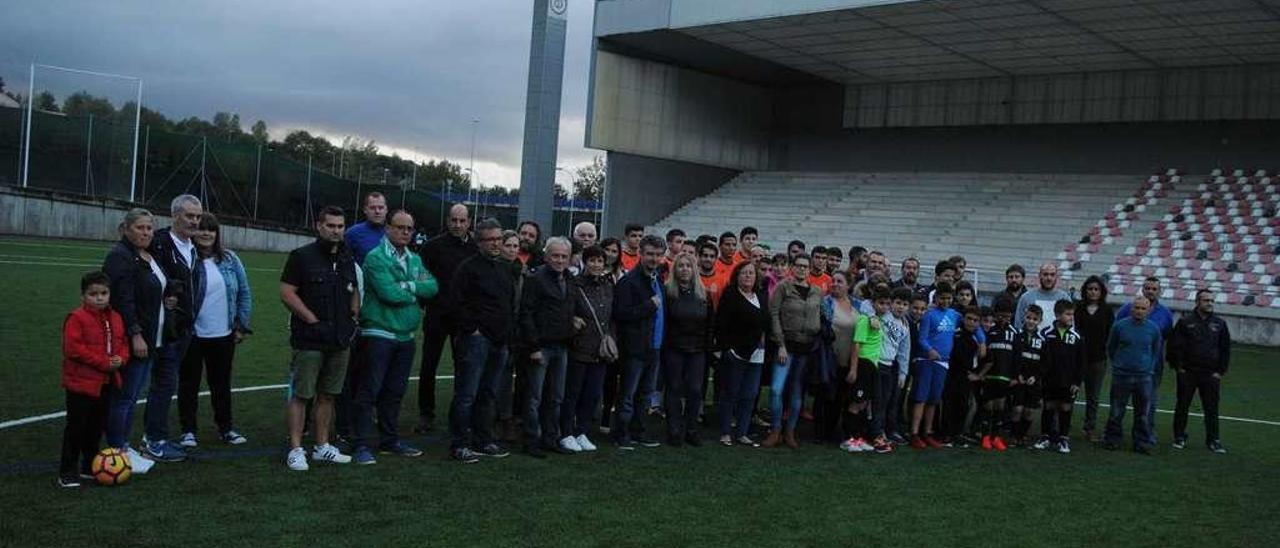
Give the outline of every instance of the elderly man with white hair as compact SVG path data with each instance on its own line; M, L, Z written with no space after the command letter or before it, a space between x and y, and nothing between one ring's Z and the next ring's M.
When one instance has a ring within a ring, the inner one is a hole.
M584 269L581 257L582 250L596 244L598 240L598 234L595 225L590 222L584 221L574 226L572 233L573 240L572 245L573 250L568 267L568 271L575 276L581 273Z
M169 313L172 320L165 323L173 328L164 335L165 344L159 349L158 358L153 369L144 416L145 431L143 441L143 450L156 461L173 462L185 460L186 454L178 445L168 440L168 414L171 400L176 392L178 369L184 358L192 338L194 323L203 302L205 279L192 238L197 230L203 213L201 201L193 195L183 194L174 198L171 203L172 226L157 231L151 242L149 252L161 267L167 279L165 296L175 298L177 303Z
M519 315L519 336L523 343L521 347L529 350L523 410L523 422L525 437L525 452L536 458L543 458L545 449L567 454L579 452L581 448L573 437L567 436L560 440L560 408L564 398L566 373L568 364L568 345L575 331L573 298L567 268L572 249L570 242L561 236L547 239L543 253L544 264L533 271L525 281Z

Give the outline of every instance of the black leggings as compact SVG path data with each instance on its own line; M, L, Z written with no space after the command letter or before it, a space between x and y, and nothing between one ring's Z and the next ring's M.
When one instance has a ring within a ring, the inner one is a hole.
M73 476L81 472L88 472L93 458L97 454L107 412L106 398L99 396L92 396L66 391L66 423L63 436L60 465L60 474L64 476Z
M193 338L190 346L182 362L179 375L178 402L179 417L184 432L197 432L198 394L202 376L206 376L211 395L214 419L220 433L224 434L233 429L231 405L231 372L235 349L234 334L223 337L213 338Z

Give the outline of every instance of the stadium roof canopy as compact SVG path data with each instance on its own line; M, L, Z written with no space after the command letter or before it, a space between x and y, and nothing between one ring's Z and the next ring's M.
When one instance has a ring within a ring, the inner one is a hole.
M1164 69L1183 67L1280 63L1280 0L740 0L732 3L707 0L601 0L597 5L595 33L609 49L759 83L795 83L813 79L850 85L1060 73Z

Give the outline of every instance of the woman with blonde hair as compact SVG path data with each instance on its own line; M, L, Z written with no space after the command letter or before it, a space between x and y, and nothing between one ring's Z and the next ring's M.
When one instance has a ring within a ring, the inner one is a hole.
M681 253L672 260L672 271L665 284L664 328L661 364L666 385L664 406L666 410L668 445L679 447L686 443L694 447L702 445L697 433L697 421L702 404L702 381L705 364L705 354L711 348L713 311L711 302L697 274L697 260L692 254Z

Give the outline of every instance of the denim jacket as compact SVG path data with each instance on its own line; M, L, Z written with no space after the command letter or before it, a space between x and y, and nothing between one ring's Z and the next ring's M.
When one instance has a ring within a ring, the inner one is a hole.
M236 254L229 250L224 250L224 259L216 264L225 284L228 304L229 322L233 329L247 334L252 332L250 328L250 316L252 308L252 295L243 264Z

